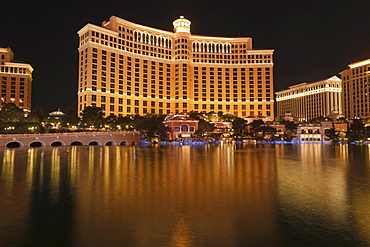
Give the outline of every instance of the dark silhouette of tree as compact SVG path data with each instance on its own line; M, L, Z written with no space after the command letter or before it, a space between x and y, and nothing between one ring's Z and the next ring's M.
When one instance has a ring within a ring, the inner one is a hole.
M240 135L245 126L247 122L247 121L242 118L238 117L235 117L232 122L233 129L234 131L234 135Z
M353 119L352 123L350 125L346 136L350 142L358 141L362 140L366 138L365 133L365 126L362 119Z
M135 124L137 128L141 133L143 138L149 140L153 138L157 138L161 140L167 140L168 138L168 132L170 131L169 127L167 127L163 124L164 118L165 120L165 115L154 115L148 114L146 116L136 120L138 122Z
M40 108L34 108L36 109L32 109L32 111L28 114L27 119L28 123L29 122L41 123L44 120L45 116L45 115L42 109Z
M116 125L120 125L122 130L133 130L134 126L133 125L133 120L134 118L135 117L127 115L129 116L122 117L122 116L117 118L116 123Z
M319 117L311 119L308 121L306 122L311 123L320 123L327 120L331 121L332 119L322 116L319 116Z
M3 123L16 122L24 122L25 118L24 113L24 111L18 107L13 103L7 103L5 104L4 104L0 111L0 121L5 122Z
M63 124L62 122L63 127L73 126L77 126L79 124L80 120L80 119L77 114L77 110L75 108L71 107L67 107L64 112L65 114Z
M254 121L250 123L250 127L251 126L253 131L256 132L258 132L261 125L264 124L263 120L254 120Z
M143 122L141 121L143 117L144 116L141 116L137 114L132 116L131 115L132 120L131 125L132 126L131 129L134 130L139 130L144 128L146 127L142 127Z
M106 117L105 120L106 124L110 126L108 127L111 129L116 129L117 124L116 123L118 119L117 116L113 115L110 115Z
M203 113L196 112L194 111L190 111L188 114L189 117L195 119L199 120L203 118Z
M208 132L213 132L213 131L215 128L215 126L206 121L202 119L200 119L198 123L198 130L194 133L197 135L201 136Z
M326 136L329 137L332 141L333 142L338 142L340 138L339 132L335 130L335 128L333 127L328 130L326 130Z
M82 112L82 117L81 122L83 127L87 127L88 128L92 126L97 129L101 128L105 121L104 116L104 114L101 108L99 107L91 106L87 106Z

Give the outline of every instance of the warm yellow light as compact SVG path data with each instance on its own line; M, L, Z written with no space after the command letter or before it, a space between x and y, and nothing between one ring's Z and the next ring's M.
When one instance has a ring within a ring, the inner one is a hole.
M348 65L351 69L362 66L369 64L370 64L370 59L366 59L368 60L365 60L353 63Z

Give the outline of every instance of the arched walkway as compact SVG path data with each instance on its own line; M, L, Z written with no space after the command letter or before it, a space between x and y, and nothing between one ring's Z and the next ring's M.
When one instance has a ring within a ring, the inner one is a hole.
M116 146L116 143L113 141L109 141L104 145L109 146Z
M79 141L75 141L70 144L72 146L78 146L83 145L83 143Z
M100 142L96 141L91 141L91 143L90 141L88 145L91 146L97 146L101 145Z
M51 146L64 146L65 144L63 142L59 141L54 141L56 142L51 143Z
M116 146L118 145L125 146L138 145L140 142L140 133L136 131L106 131L102 132L87 132L65 133L54 133L32 134L11 134L1 135L0 142L0 147L44 147L49 146L53 147L69 145L73 146L84 145Z
M6 144L6 147L9 148L14 148L21 147L24 145L22 143L18 142L8 142L10 143Z
M38 141L33 141L35 142L30 143L30 147L41 147L46 145L42 142Z

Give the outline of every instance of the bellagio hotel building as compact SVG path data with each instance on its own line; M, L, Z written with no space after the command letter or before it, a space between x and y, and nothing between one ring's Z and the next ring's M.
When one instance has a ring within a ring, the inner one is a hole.
M191 22L182 16L173 22L175 32L170 32L133 23L117 17L112 16L109 21L103 21L102 27L88 24L78 31L79 37L79 67L78 108L80 113L86 106L94 106L101 107L106 116L110 115L123 116L134 114L158 114L179 113L192 111L201 112L220 111L242 117L259 115L273 118L274 111L273 88L273 50L252 50L252 38L248 37L232 38L226 38L192 35L190 31Z

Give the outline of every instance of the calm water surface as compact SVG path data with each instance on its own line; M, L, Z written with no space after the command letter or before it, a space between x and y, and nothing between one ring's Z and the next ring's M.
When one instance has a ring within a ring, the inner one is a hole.
M370 150L369 146L326 145L306 144L302 145L246 145L143 147L104 147L82 146L28 149L0 149L0 246L370 246Z

